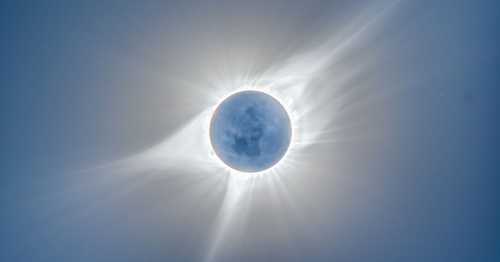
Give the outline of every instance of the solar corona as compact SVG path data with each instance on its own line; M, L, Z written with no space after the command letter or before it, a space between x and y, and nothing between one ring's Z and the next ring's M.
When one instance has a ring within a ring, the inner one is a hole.
M343 261L440 262L500 261L500 222L498 208L500 173L497 142L500 134L500 75L497 71L500 55L500 0L463 1L340 0L216 1L171 0L167 1L2 1L0 7L1 27L0 114L2 151L0 161L0 262L104 261L233 262Z

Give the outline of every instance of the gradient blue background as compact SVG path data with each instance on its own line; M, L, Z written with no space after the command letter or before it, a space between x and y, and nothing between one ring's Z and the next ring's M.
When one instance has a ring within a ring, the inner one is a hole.
M0 146L0 261L202 261L205 242L223 195L216 187L210 198L194 194L192 188L206 182L175 170L166 178L145 182L136 177L133 182L103 179L99 176L75 171L124 157L155 144L205 107L196 97L204 95L177 82L153 83L147 80L159 75L182 77L196 83L203 83L203 69L217 63L220 52L227 52L239 67L239 52L253 58L253 63L263 70L286 51L309 45L315 35L332 27L341 27L360 6L367 5L370 1L202 1L198 2L100 1L1 1L0 6ZM295 203L304 213L304 227L293 227L280 239L268 232L277 232L284 219L293 219L290 214L276 211L271 204L251 209L247 229L219 261L500 261L499 175L500 43L499 39L500 4L496 1L445 1L404 1L357 51L358 56L375 56L376 65L354 84L372 86L370 93L358 93L362 106L354 103L343 121L360 120L363 128L345 132L369 134L373 139L317 145L301 160L319 167L308 171L308 182L295 186L295 193L314 188L310 200ZM331 173L342 174L349 183L350 198L338 200L332 190ZM369 101L380 90L388 90L392 95L382 100Z

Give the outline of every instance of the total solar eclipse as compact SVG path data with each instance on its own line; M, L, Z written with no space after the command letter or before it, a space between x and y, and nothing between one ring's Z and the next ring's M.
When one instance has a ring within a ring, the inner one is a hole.
M246 90L234 94L228 97L219 104L212 117L210 124L210 140L213 148L217 156L228 166L236 170L243 172L259 172L270 168L279 162L287 152L290 144L292 131L291 122L287 112L278 100L269 94L260 91Z

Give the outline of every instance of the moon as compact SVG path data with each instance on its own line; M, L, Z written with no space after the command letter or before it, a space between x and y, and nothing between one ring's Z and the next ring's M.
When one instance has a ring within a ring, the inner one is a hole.
M276 98L264 92L253 90L244 90L236 93L226 98L219 104L214 113L210 122L210 142L218 158L228 166L233 169L243 172L247 172L251 173L263 171L270 168L279 162L285 155L290 145L292 130L290 118L286 110Z

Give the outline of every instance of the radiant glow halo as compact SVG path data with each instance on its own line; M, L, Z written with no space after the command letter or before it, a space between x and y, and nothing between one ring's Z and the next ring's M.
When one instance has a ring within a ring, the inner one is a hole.
M210 146L210 158L221 168L227 173L243 179L255 178L259 178L267 175L279 173L286 170L287 164L287 160L294 151L295 139L294 135L297 130L297 116L296 111L293 110L293 102L291 98L285 96L281 93L267 86L248 85L244 85L234 89L223 96L217 98L218 102L210 108L210 112L207 116L204 135L207 141L210 141L210 125L211 119L219 106L224 100L232 95L240 92L249 90L262 92L276 99L283 107L287 113L290 120L291 128L291 132L290 143L283 157L275 164L269 168L258 172L243 172L233 168L224 163L216 154L211 143L209 142Z

